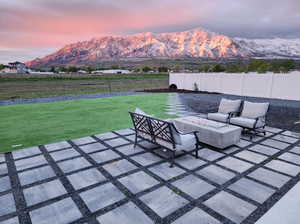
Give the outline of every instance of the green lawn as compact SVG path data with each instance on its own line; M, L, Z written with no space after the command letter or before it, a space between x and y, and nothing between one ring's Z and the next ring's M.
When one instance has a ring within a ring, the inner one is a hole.
M7 152L22 148L61 141L76 138L127 128L132 126L128 111L133 111L137 106L149 114L153 114L159 118L165 119L171 116L164 113L168 94L146 94L144 95L138 95L117 97L96 99L80 100L76 100L59 102L40 104L33 104L6 106L0 107L0 153Z

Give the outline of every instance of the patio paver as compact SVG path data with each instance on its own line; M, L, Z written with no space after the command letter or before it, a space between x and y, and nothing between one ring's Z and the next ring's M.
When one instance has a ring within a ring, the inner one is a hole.
M300 171L300 167L298 166L287 163L286 162L273 160L273 161L270 162L266 164L266 167L270 168L274 170L281 171L279 172L285 173L289 175L296 176Z
M5 176L1 178L0 176L0 193L8 190L11 189L11 185L10 180L8 176Z
M129 144L131 145L127 145L115 148L115 149L123 154L128 155L136 154L137 153L144 152L144 149L137 145L135 148L133 144Z
M258 183L248 179L244 178L243 178L229 186L229 189L241 194L260 203L262 203L270 197L275 191L275 190Z
M66 173L78 170L91 166L91 162L90 164L85 158L81 157L77 158L76 158L64 161L57 164L61 169L64 173Z
M73 174L68 176L67 177L75 189L80 189L88 186L94 184L104 181L106 178L96 169L94 168L83 171Z
M189 212L188 212L181 217L174 221L172 224L186 224L190 223L190 224L194 223L209 224L221 224L221 222L220 222L202 210L198 208L194 208L194 209Z
M219 184L223 184L236 176L234 173L226 170L214 165L210 165L196 172L198 174L214 182Z
M145 166L161 161L161 159L155 155L154 155L151 153L145 153L138 155L131 157L131 159L132 159L141 165Z
M86 153L90 153L102 150L107 148L107 147L100 143L91 143L93 144L84 145L80 146L80 149L84 151Z
M62 160L78 156L80 155L79 153L71 148L72 149L63 149L65 150L50 153L51 157L56 161Z
M255 145L248 148L248 150L250 150L264 154L270 156L275 154L279 152L279 150L274 148L258 144Z
M88 136L88 137L79 138L77 139L73 139L72 142L73 142L77 145L82 145L92 143L97 141L93 138Z
M249 169L253 166L251 163L245 162L241 160L229 157L229 158L222 159L222 160L218 162L218 164L228 168L234 171L241 173Z
M109 183L102 185L81 193L80 196L92 212L96 211L105 207L121 200L125 197L122 192L117 189L113 184Z
M55 202L49 205L34 210L30 212L30 216L32 221L32 224L39 224L60 223L70 223L82 217L82 215L71 198L67 198L57 202Z
M12 153L15 160L16 159L22 158L35 155L40 154L42 153L38 147L30 147L32 148L28 148L20 150L15 151Z
M266 183L279 188L283 186L286 182L290 180L290 178L284 175L268 170L264 168L258 168L258 169L247 175L255 179Z
M45 158L41 155L39 156L35 156L31 158L23 159L15 161L16 168L18 171L30 168L36 167L38 166L47 164L47 162Z
M214 186L204 181L193 175L189 175L172 183L172 185L176 186L179 189L195 199L200 197L214 189Z
M7 194L0 196L0 216L6 215L8 214L16 211L16 207L14 201L13 195L10 193L8 194Z
M9 219L2 222L0 223L3 224L19 224L19 222L18 217L14 217L14 218Z
M166 180L176 177L186 172L180 168L175 166L171 168L169 163L161 163L163 164L156 165L148 169L150 170L150 171L158 176L163 179Z
M107 162L107 161L115 159L120 157L119 155L111 150L104 150L106 151L102 151L97 153L90 154L90 156L96 163L100 163Z
M294 163L298 165L300 165L300 154L299 156L288 152L286 153L285 153L278 157L278 158L289 162Z
M24 194L27 205L32 205L51 199L62 195L67 193L67 192L59 180L56 180L48 182L38 185L24 189Z
M260 154L249 151L245 151L247 150L240 152L234 155L236 156L243 159L247 160L254 163L260 163L267 159L268 157L261 155Z
M294 147L289 151L295 153L300 155L300 146L296 146Z
M0 163L0 175L3 175L8 173L8 171L6 163L2 163L1 165Z
M111 139L111 138L115 138L118 136L114 133L110 132L106 133L100 134L99 135L95 135L96 137L102 140Z
M24 185L34 183L38 181L42 181L42 180L56 176L55 172L53 170L49 165L42 167L18 173L19 178L21 185Z
M176 163L182 166L187 169L192 170L197 168L205 164L206 164L206 162L200 159L196 159L194 156L190 155L184 155L186 156L182 156L176 159Z
M260 143L267 145L267 146L271 146L278 149L282 149L281 150L286 148L290 145L287 143L276 140L270 139L268 139L263 141Z
M205 159L209 161L212 161L218 159L223 156L224 156L224 154L219 152L217 152L213 150L205 148L206 149L203 149L199 150L199 157L203 159Z
M130 142L125 139L121 138L115 138L117 139L107 140L105 141L107 144L113 147L116 147L122 145L129 144Z
M168 215L187 204L189 202L177 194L170 190L169 188L165 187L160 187L160 188L152 192L145 195L140 198L143 202L159 215L160 217L164 217Z
M70 148L71 146L68 142L64 141L62 142L54 143L46 145L45 144L45 148L49 151L53 151L65 148Z
M130 162L126 160L117 160L119 161L112 162L105 165L102 167L106 170L113 176L117 176L124 173L128 172L137 168L135 165Z
M298 141L298 139L296 138L283 135L277 135L271 138L277 140L278 140L289 143L294 143Z
M208 200L204 202L204 204L218 212L229 219L235 222L236 223L240 223L256 209L257 208L253 205L241 199L226 192L222 191L214 196Z
M118 180L133 193L135 194L139 192L150 188L160 183L158 181L149 175L141 171L124 177Z
M155 223L146 215L135 205L131 202L130 202L117 208L97 218L98 221L103 224L111 224L120 223L120 220L122 220L122 224L148 224Z

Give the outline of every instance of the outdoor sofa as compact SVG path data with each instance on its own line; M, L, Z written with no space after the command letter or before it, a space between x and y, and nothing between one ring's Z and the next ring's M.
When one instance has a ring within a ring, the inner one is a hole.
M199 144L198 138L195 131L183 133L184 132L179 131L171 121L161 120L154 117L146 114L142 110L136 109L135 113L129 112L132 119L133 124L135 131L135 143L134 148L137 144L137 139L140 138L147 141L160 146L165 149L171 153L170 162L170 167L173 167L175 156L176 151L190 151L195 152L195 157L198 158Z

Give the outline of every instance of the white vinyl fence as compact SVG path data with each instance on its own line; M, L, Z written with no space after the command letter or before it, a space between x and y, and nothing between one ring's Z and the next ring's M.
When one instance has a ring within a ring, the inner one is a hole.
M284 74L277 74L271 73L261 74L253 73L245 74L223 73L170 73L169 85L175 84L178 89L195 90L195 82L200 91L216 92L235 95L248 96L272 98L295 100L300 100L300 71Z

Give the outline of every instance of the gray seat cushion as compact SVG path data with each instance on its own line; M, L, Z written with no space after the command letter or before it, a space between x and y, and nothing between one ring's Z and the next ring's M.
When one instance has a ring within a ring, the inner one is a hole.
M254 126L254 125L256 121L255 119L240 117L235 117L230 119L230 124L231 124L247 128L260 128L264 126L266 124L260 119L259 119L255 127Z
M269 103L255 103L247 101L245 101L244 104L242 112L241 117L247 118L251 118L254 119L260 117L265 116L267 112L269 107Z
M181 144L180 145L176 145L176 149L179 150L184 150L189 151L195 149L196 139L194 134L187 134L185 135L180 135L181 140Z
M175 150L181 150L190 151L195 149L196 139L194 134L188 134L184 135L180 135L180 138L181 144L176 144L175 146ZM159 145L164 146L170 149L173 149L173 145L170 143L166 141L159 139L156 140L156 141Z
M216 113L208 113L207 118L210 120L212 120L226 123L228 119L229 115L230 114Z
M227 114L233 112L238 112L241 104L241 100L231 100L223 98L220 103L219 107L218 112L219 113Z

